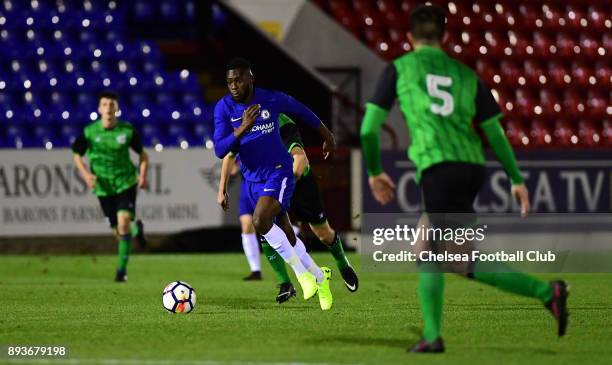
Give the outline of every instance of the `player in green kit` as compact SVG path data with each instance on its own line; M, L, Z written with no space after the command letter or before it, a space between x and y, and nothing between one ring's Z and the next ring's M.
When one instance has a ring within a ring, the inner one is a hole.
M520 200L522 216L527 216L529 209L528 193L509 143L500 124L501 112L490 91L469 68L449 56L440 48L445 30L445 14L443 9L434 5L419 5L411 13L409 38L415 50L397 58L384 70L373 97L367 105L361 131L362 148L369 176L369 184L374 198L381 204L387 204L394 196L395 184L382 168L379 143L380 130L396 98L411 134L411 143L407 156L417 167L417 181L421 187L425 216L433 226L443 228L451 224L466 225L473 221L473 203L484 181L485 174L482 142L472 123L481 129L510 178L512 195ZM552 314L557 322L557 335L565 335L568 316L566 304L568 294L566 282L560 281L546 282L513 270L503 263L474 262L457 272L477 281L497 287L502 290L531 297L541 301ZM418 291L424 323L423 339L410 350L414 352L444 352L444 345L440 333L443 301L444 275L434 263L419 262ZM455 217L454 213L466 213L468 220L451 222L443 217Z
M137 188L147 188L147 181L148 157L143 148L139 135L129 123L117 119L116 114L118 110L118 96L112 92L104 92L99 95L98 111L100 118L84 128L83 132L74 142L72 147L75 164L88 186L98 198L104 214L118 239L118 253L119 259L115 281L122 282L127 281L127 265L131 249L132 238L135 237L143 246L145 242L142 221L133 222L135 215ZM130 148L139 154L139 166L137 170L130 158L129 152ZM82 159L86 154L89 164L89 170Z

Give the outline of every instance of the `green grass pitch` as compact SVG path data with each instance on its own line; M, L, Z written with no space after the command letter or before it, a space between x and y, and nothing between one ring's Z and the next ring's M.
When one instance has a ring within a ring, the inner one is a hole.
M334 307L330 312L321 312L315 297L308 302L298 297L280 306L273 302L277 291L270 268L264 263L264 282L242 282L248 266L241 254L189 255L136 255L131 258L128 283L113 283L115 256L0 256L0 345L64 344L70 347L69 364L120 364L123 359L129 364L244 364L248 363L393 364L611 364L612 357L612 275L575 274L563 276L570 282L570 325L567 337L560 339L555 336L553 320L540 304L530 299L515 296L451 275L447 275L443 332L448 350L444 355L409 355L405 349L418 339L421 323L416 294L416 278L415 274L361 273L360 291L352 295L345 289L338 274L333 277ZM173 280L184 280L195 287L199 301L194 312L185 316L168 313L161 306L161 292L165 285ZM10 360L0 353L0 363L56 363L51 361ZM333 268L331 256L322 253L314 255L316 260Z

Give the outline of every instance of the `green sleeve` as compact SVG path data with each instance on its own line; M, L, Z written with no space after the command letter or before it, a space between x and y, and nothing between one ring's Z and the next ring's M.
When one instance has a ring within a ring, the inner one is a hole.
M369 177L370 176L374 176L383 172L380 147L380 130L386 119L389 112L375 104L371 103L366 103L366 110L360 132L362 149Z
M523 178L518 167L517 162L509 142L499 121L501 114L487 120L480 125L498 159L504 168L510 179L513 184L520 184L524 182Z

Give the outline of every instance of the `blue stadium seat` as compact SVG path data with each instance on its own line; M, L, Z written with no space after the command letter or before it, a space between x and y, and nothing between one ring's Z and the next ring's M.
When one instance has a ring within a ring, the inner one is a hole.
M155 10L154 5L152 1L138 0L133 3L132 7L133 17L137 22L142 23L149 23L155 21Z
M169 138L167 140L169 146L182 146L182 143L186 141L189 145L193 145L195 142L193 138L187 130L182 124L178 123L172 123L168 125L168 134Z
M166 141L162 139L162 134L159 129L159 127L153 124L143 124L141 127L141 133L143 144L147 146L154 146L159 143L164 144Z
M195 19L195 3L191 0L175 0L137 1L128 5L112 0L93 0L32 1L1 0L0 5L0 48L2 52L0 59L0 122L5 128L1 133L1 145L17 147L44 147L45 142L53 142L54 146L68 146L81 125L89 123L97 108L97 93L104 88L116 89L120 94L121 118L147 128L148 146L155 141L169 143L171 135L174 145L192 137L194 123L202 123L206 109L197 77L190 72L165 72L160 51L154 42L143 40L125 41L126 14L146 22L181 23Z
M195 74L186 70L176 71L168 73L168 87L172 90L176 92L183 92L200 93L200 87L197 78Z

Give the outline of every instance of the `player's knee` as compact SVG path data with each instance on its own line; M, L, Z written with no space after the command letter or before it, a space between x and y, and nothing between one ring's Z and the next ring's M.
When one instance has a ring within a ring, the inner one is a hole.
M118 220L117 231L119 235L126 234L130 232L131 217L129 215L125 214L118 214Z
M255 230L253 226L253 221L252 216L248 215L242 215L244 216L240 216L240 220L241 228L242 233L248 234L255 233Z
M259 214L255 214L254 216L253 214L253 225L255 229L256 232L263 235L264 234L268 232L272 227L272 220Z

